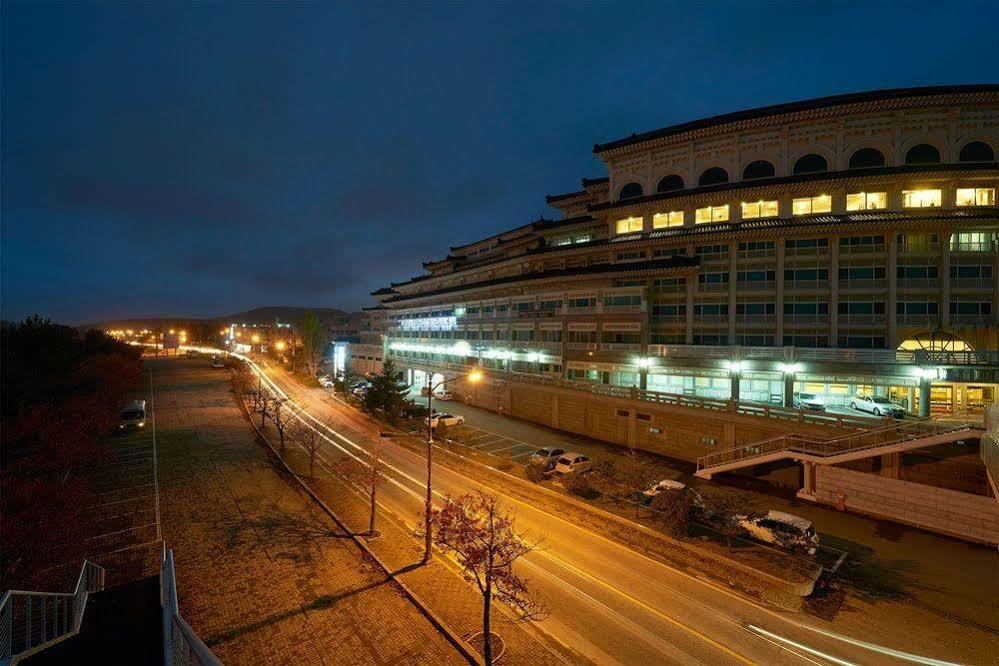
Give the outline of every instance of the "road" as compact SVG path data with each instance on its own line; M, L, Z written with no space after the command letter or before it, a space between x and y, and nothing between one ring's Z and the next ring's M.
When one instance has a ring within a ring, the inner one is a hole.
M515 511L518 531L543 540L544 549L529 555L523 562L524 571L552 609L552 616L539 625L543 631L598 663L737 663L790 664L945 663L909 654L899 661L887 649L874 644L880 637L863 636L860 640L841 636L828 624L798 615L774 612L713 583L690 576L580 526L510 497L506 503ZM379 495L384 510L413 526L423 503L425 458L399 445L388 444L383 451L392 476ZM297 418L319 426L315 416L331 413L330 398L320 390L304 389L279 368L270 365L265 376L268 383L301 409ZM969 663L986 663L978 649L991 650L989 645L969 647L918 634L896 648ZM328 436L324 457L363 452L367 436L359 429L339 424ZM435 464L434 485L438 498L444 493L459 494L479 487L496 492L473 479Z
M929 581L933 584L910 584L906 586L915 601L955 617L999 627L999 563L995 550L925 531L835 510L821 505L798 501L788 493L734 479L743 488L724 484L724 478L706 481L693 476L693 466L645 452L644 459L658 470L662 478L678 480L695 487L736 494L747 510L778 509L802 516L812 521L820 535L821 543L848 553L848 566L877 570L904 569L911 582ZM451 430L469 436L461 438L474 448L501 458L508 457L523 464L530 452L541 446L554 446L592 456L621 456L621 447L504 416L456 401L435 404L437 409L462 415L466 420L465 426Z

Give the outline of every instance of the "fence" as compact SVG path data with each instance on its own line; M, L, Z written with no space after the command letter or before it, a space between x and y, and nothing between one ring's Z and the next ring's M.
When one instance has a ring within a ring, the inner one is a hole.
M77 633L81 626L86 605L90 593L105 589L105 568L84 560L74 591L69 593L32 592L16 590L6 591L0 604L0 663L9 663L12 657L29 651L34 652Z
M163 635L163 662L165 666L179 665L184 666L189 664L200 665L221 666L221 662L198 637L179 614L174 569L173 552L164 545L162 547L160 578L160 600L162 609Z

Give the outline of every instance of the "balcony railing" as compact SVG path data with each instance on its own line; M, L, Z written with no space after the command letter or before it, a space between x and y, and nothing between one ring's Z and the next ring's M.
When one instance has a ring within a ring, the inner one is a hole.
M940 321L940 316L937 314L901 314L897 316L897 323L901 325L907 325L924 326L932 329L938 326Z
M874 325L885 325L887 322L887 314L850 314L848 315L839 315L838 320L841 327L847 327L855 325L869 326Z
M727 292L729 288L729 282L704 282L702 283L698 283L697 288L699 292L709 292L714 293Z
M693 318L695 323L704 323L708 324L713 323L727 323L728 319L728 314L699 314L695 313Z
M840 290L861 289L885 289L887 286L887 279L852 279L846 280L842 279L838 281Z
M952 324L965 325L971 325L988 326L991 322L992 316L988 314L950 314L950 320Z
M786 291L805 290L811 290L820 289L825 290L829 288L829 280L796 280L792 281L785 281L784 286Z
M951 289L987 290L992 290L994 287L994 282L992 278L969 278L955 277L950 280Z
M904 278L898 280L897 285L899 290L913 290L917 289L934 290L939 288L939 278Z
M737 289L740 291L773 291L776 287L776 281L750 281L737 281Z
M598 348L598 343L594 342L566 342L566 348L571 351L596 351Z
M902 244L898 248L899 255L916 256L926 256L939 255L941 248L941 243L927 243L922 246L914 246Z
M736 323L755 324L771 324L775 322L776 318L775 314L736 314Z
M642 347L641 343L633 343L603 342L600 345L600 351L641 351Z

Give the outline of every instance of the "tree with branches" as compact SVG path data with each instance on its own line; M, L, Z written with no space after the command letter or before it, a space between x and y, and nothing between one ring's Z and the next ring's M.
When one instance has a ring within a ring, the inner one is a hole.
M334 392L340 392L346 401L352 385L356 382L359 377L353 370L348 367L338 374L333 380L333 386Z
M619 481L625 492L628 499L634 502L636 519L638 517L642 492L648 488L656 479L655 470L637 454L636 450L631 448L617 467Z
M313 312L311 310L306 312L301 323L301 334L303 350L303 360L309 374L314 377L317 369L323 358L329 338L329 333Z
M323 445L324 437L319 428L310 425L300 420L296 420L290 426L288 430L288 438L294 443L298 445L305 451L309 458L309 475L310 479L315 479L315 461L319 451ZM328 427L324 422L323 426Z
M491 605L494 598L513 609L518 620L527 621L544 620L549 614L549 609L529 591L528 580L517 575L513 569L513 562L538 548L539 542L531 543L515 533L513 516L499 503L498 497L479 491L455 497L446 496L441 507L430 512L434 543L446 553L454 555L466 579L475 584L483 598L482 626L483 630L483 658L486 665L492 665ZM422 519L418 531L425 529Z
M347 455L341 458L335 466L336 473L350 482L362 488L369 498L370 506L368 534L375 535L376 503L376 496L380 480L384 476L383 447L386 436L381 434L377 439L373 440L367 450L366 455L359 460Z
M275 396L272 396L266 400L270 405L270 417L278 432L279 436L279 444L282 455L285 450L285 436L290 416L285 414L284 405L286 399Z

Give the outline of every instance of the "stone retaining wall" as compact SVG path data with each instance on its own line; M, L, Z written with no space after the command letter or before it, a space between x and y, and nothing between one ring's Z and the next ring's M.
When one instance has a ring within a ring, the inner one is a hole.
M999 503L994 498L974 495L832 466L817 465L815 493L807 499L834 506L838 504L838 493L844 495L843 501L847 510L883 518L972 541L999 546Z

